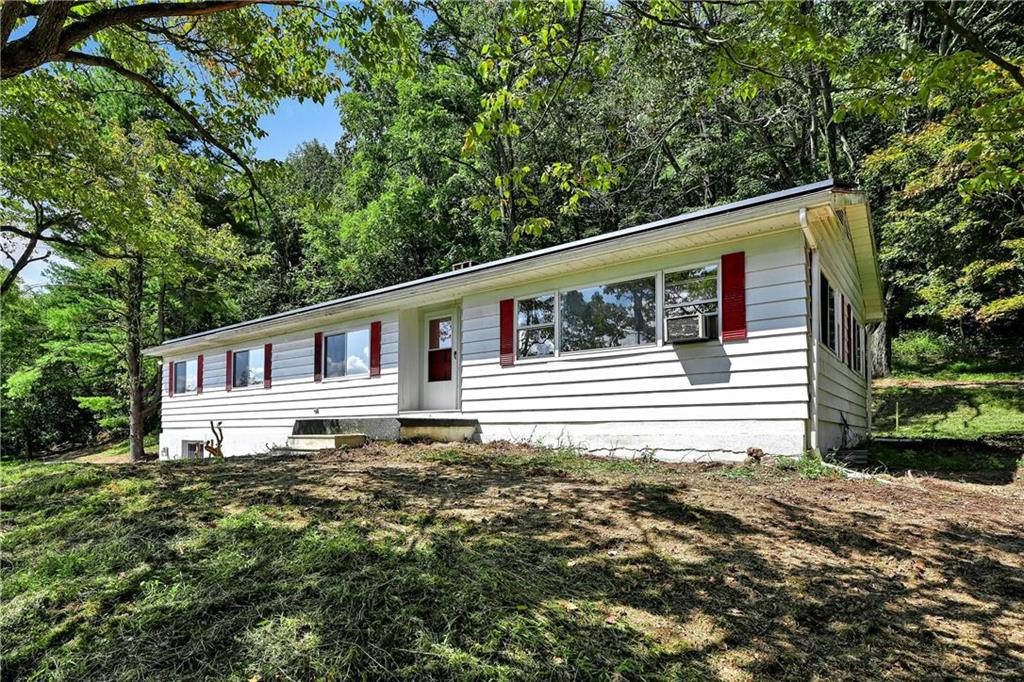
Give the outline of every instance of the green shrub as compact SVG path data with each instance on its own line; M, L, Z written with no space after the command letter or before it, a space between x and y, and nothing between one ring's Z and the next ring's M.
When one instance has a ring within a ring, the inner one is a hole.
M777 466L784 471L793 471L801 478L809 480L843 478L842 473L833 468L826 465L821 456L811 451L807 451L799 457L778 457Z
M955 355L955 344L947 337L932 331L913 331L903 333L892 341L893 365L901 369L923 369L943 363Z

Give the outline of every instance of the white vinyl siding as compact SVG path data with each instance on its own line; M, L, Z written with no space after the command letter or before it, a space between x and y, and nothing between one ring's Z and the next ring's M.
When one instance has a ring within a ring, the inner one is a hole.
M803 450L808 412L807 287L803 237L798 230L752 239L717 248L674 254L625 266L640 276L658 269L669 269L716 261L722 253L745 250L748 341L725 343L716 340L690 345L655 344L637 347L601 349L551 358L518 360L511 368L499 366L499 300L508 297L525 298L534 291L496 292L485 297L466 298L463 303L462 411L465 417L479 419L484 439L509 438L577 446L599 453L629 455L650 448L664 459L741 458L748 447L759 447L768 452L796 454ZM536 295L552 289L545 283L537 284Z
M841 447L854 445L868 433L868 387L862 365L860 370L853 369L845 363L843 352L846 337L843 332L844 309L840 307L842 299L851 306L854 334L858 333L856 320L863 319L861 291L854 258L852 243L841 224L819 223L815 226L820 268L835 291L835 330L836 346L834 350L826 345L824 338L818 340L818 447L824 452ZM826 332L827 321L822 320L822 335ZM861 349L866 348L861 336ZM815 310L820 311L822 306L817 305Z
M273 343L272 364L272 389L234 388L229 392L225 390L225 347L203 351L204 359L203 394L179 396L163 401L161 449L168 443L175 443L168 452L178 452L182 440L205 440L211 438L209 421L222 422L225 433L225 455L242 455L265 451L269 446L284 444L297 418L337 418L371 416L393 416L397 414L398 328L396 315L378 317L382 322L381 355L381 377L347 377L342 381L313 382L314 332L321 331L326 335L361 325L368 328L370 320L334 325L237 344L246 347L261 347L264 342ZM163 393L167 395L166 374L165 370Z

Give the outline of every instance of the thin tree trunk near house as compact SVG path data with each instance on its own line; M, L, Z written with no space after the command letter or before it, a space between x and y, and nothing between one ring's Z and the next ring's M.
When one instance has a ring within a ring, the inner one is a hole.
M818 137L819 132L818 111L818 89L812 66L808 64L807 71L808 80L807 87L807 115L809 123L807 143L809 151L808 156L813 167L818 158Z
M166 314L167 292L167 283L161 280L158 296L157 315L157 343L162 344L166 339Z
M142 309L144 266L141 256L136 255L129 262L129 270L127 280L126 313L126 353L129 400L129 424L130 460L133 464L144 460L144 414L144 399L142 381Z
M877 378L889 376L892 372L891 359L891 339L888 328L889 324L887 320L876 324L872 332L872 355L871 362L872 376Z
M821 87L819 92L821 96L823 112L826 156L830 178L839 179L840 171L838 162L836 126L833 120L834 110L831 88L831 81L827 73L827 67L816 68L812 67L817 73L820 80Z
M872 377L885 377L892 374L892 340L895 330L895 325L892 317L888 317L876 325L872 331L872 354L871 361ZM893 285L885 285L883 292L883 300L886 309L891 311L896 299L896 293Z

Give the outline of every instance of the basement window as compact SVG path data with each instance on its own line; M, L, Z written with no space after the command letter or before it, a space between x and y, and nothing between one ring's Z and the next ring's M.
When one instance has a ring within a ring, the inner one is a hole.
M182 454L184 458L189 460L202 459L204 454L204 445L203 441L182 441Z

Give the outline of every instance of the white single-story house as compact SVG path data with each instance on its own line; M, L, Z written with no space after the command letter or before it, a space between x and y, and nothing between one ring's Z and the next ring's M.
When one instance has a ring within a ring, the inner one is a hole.
M825 181L691 213L175 339L145 351L164 360L161 459L192 457L211 436L210 421L222 424L224 455L247 455L286 445L298 433L372 432L381 425L413 423L473 424L476 439L527 441L622 456L644 453L666 460L738 460L752 447L778 455L851 446L870 431L869 325L884 319L883 300L868 205L864 193Z

